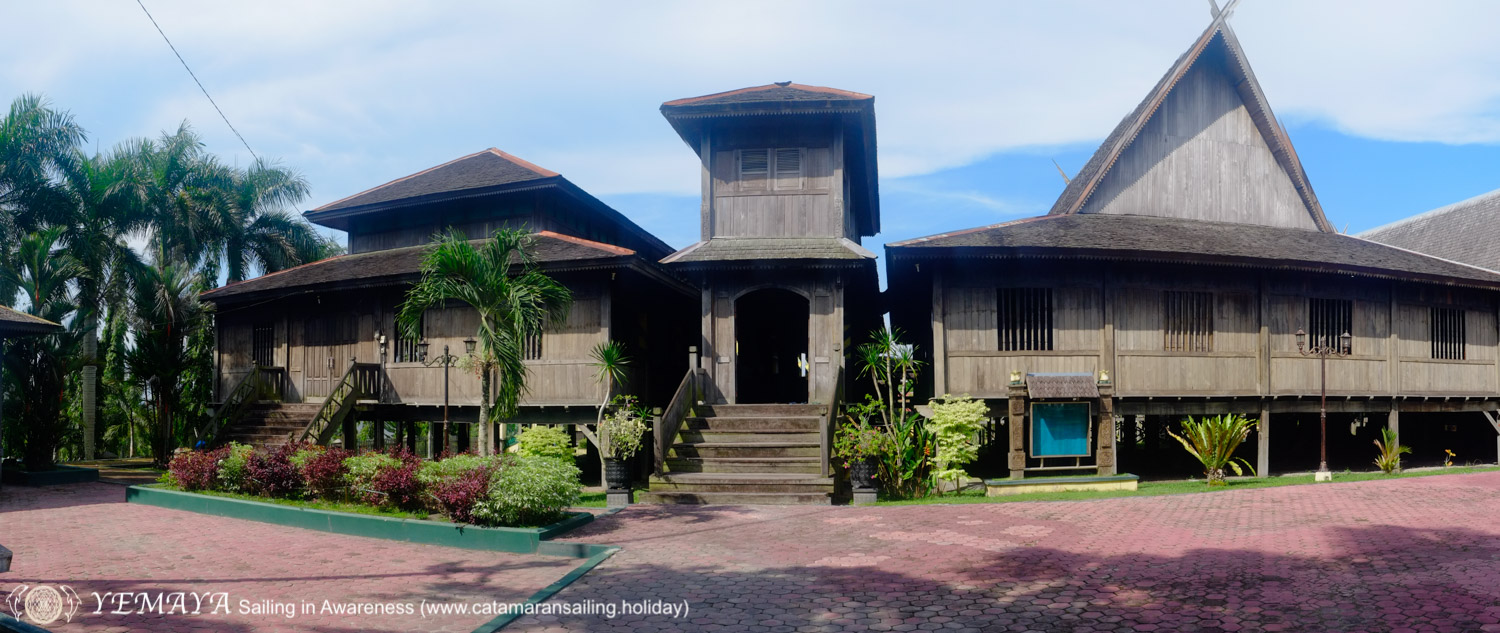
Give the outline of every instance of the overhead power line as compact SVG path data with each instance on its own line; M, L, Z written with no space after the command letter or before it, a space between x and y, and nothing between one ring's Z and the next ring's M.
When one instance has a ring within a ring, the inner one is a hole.
M135 0L185 69L230 129L242 143L253 158L258 161L258 157L245 139L229 120L181 55L144 5L142 0Z

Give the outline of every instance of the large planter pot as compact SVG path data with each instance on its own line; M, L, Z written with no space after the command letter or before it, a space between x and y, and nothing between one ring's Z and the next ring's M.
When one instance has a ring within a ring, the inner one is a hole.
M865 458L850 462L849 466L850 472L850 481L853 488L861 490L873 489L875 485L874 480L877 470L875 462L873 458Z
M630 486L630 474L628 466L625 460L614 458L604 458L604 464L606 488L610 490L628 490Z

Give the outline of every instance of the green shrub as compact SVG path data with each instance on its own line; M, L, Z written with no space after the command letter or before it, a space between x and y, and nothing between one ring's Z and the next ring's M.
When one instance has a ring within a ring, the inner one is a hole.
M442 482L454 480L465 473L482 467L498 465L498 457L483 457L469 453L465 453L450 456L439 461L431 461L423 462L417 471L417 479L426 486L432 486Z
M521 527L532 527L550 524L564 517L566 509L576 503L582 490L578 468L569 462L550 458L512 455L492 476L487 497L476 504L473 510L473 517L479 524Z
M324 446L313 444L304 444L291 456L290 462L299 472L304 470L310 461L326 450Z
M935 478L940 481L951 480L955 482L955 490L966 473L961 466L974 461L978 455L978 448L975 439L988 417L988 406L982 401L977 401L965 395L960 397L945 396L943 401L935 400L931 402L933 417L927 421L927 427L933 433L937 448L934 460Z
M371 452L352 456L344 460L344 464L347 470L345 476L348 486L355 490L369 490L373 481L378 473L383 469L401 467L401 460L388 454L376 452Z
M889 445L889 441L885 432L871 424L867 415L859 415L858 411L851 410L845 414L846 423L839 426L836 432L832 448L832 456L850 462L877 457L885 453ZM859 405L853 405L852 409L858 409Z
M232 441L225 449L225 457L219 462L215 488L219 490L230 492L247 492L249 488L248 475L249 475L248 464L254 453L254 447Z
M521 431L517 439L518 444L517 453L526 456L545 457L570 461L574 459L574 452L569 434L559 427L537 425Z
M1208 485L1226 485L1226 469L1232 470L1237 475L1243 475L1242 466L1254 475L1254 469L1245 459L1233 457L1233 453L1256 425L1256 421L1234 414L1227 414L1196 420L1190 418L1183 421L1183 437L1169 431L1171 436L1178 440L1204 467Z

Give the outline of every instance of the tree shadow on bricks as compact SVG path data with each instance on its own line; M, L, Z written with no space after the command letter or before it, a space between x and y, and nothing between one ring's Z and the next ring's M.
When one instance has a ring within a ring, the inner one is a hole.
M34 487L6 484L0 488L0 526L2 526L6 514L37 510L65 508L107 504L126 504L126 489L116 484L92 482L39 487Z
M1333 527L1326 532L1337 554L1314 556L1234 549L1193 549L1174 554L1138 553L1095 555L1045 547L1017 547L998 552L968 551L927 564L899 556L877 561L883 551L824 559L817 564L751 568L742 563L719 567L634 564L621 553L553 598L553 602L658 600L692 605L689 617L677 620L664 616L525 616L507 631L648 629L694 631L732 631L760 625L767 631L826 631L943 629L981 631L1399 631L1407 628L1462 631L1500 630L1500 549L1489 534L1460 529L1417 530L1381 525L1361 528Z

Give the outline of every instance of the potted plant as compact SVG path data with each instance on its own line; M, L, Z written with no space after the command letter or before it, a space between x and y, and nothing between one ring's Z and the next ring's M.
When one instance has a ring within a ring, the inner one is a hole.
M857 489L864 490L873 488L877 469L876 459L884 452L888 442L884 432L870 424L867 408L855 404L846 417L848 421L836 431L832 453L834 457L844 460L848 466L851 485Z
M611 400L612 410L601 417L597 425L597 441L604 463L606 487L612 490L628 490L630 477L625 461L640 450L647 429L645 413L633 396L621 395Z

